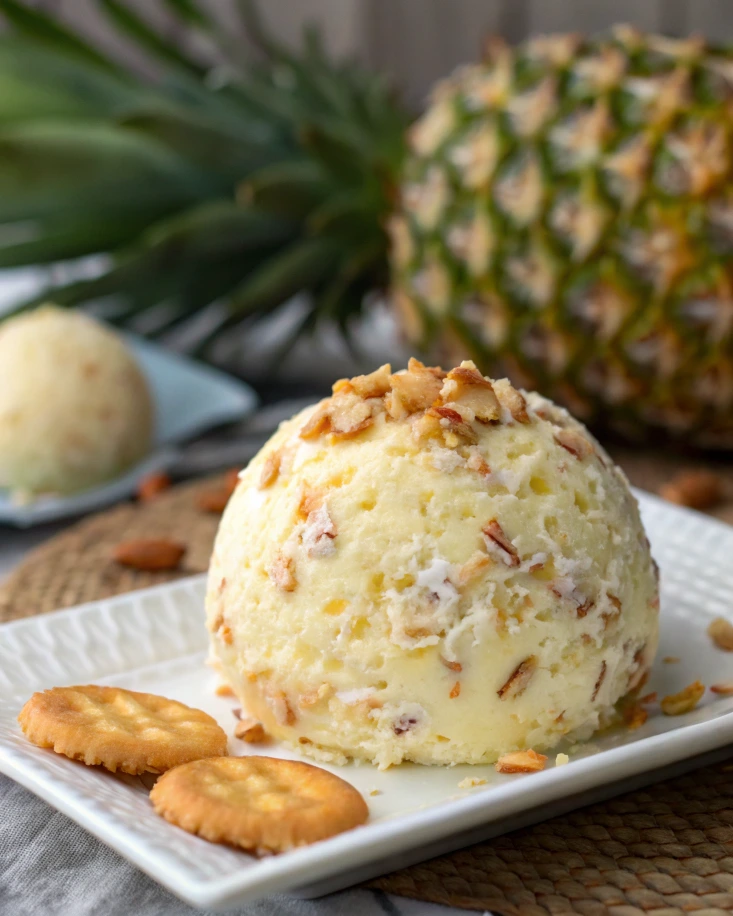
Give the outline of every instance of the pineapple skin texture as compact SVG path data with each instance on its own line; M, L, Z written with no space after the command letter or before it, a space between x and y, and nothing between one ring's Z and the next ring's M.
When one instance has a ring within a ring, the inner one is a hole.
M435 359L452 362L470 355L484 371L541 391L593 426L609 428L631 439L667 437L703 447L733 449L733 82L733 55L709 48L701 39L671 40L618 26L609 37L588 42L573 34L536 38L514 49L494 41L483 64L464 67L437 87L425 115L412 128L399 205L391 223L394 304L409 342Z
M594 453L578 459L555 441L560 430L586 431L563 411L538 396L528 395L529 423L504 422L482 428L476 448L492 469L489 479L466 466L458 450L417 445L409 422L382 417L352 440L303 440L298 433L316 408L310 408L284 424L242 474L220 524L211 563L206 604L212 664L233 689L247 712L262 722L268 733L307 755L333 764L361 758L383 768L408 760L424 764L489 763L510 750L552 748L564 735L586 736L605 722L617 700L640 684L654 657L658 636L657 580L636 504L624 476L592 438ZM335 535L325 555L308 556L308 535L297 509L304 492L323 494ZM521 557L521 565L507 566L500 553L487 553L481 528L496 518ZM498 694L524 661L532 657L535 665L525 686L502 697ZM292 559L293 580L279 589L271 571L284 554ZM269 459L283 455L277 480L262 489L261 480ZM464 580L478 557L488 557L489 563Z
M98 322L82 313L50 306L43 307L7 320L0 328L0 487L7 487L19 501L27 501L41 495L74 493L107 481L134 465L151 450L154 420L154 407L146 379L122 340Z

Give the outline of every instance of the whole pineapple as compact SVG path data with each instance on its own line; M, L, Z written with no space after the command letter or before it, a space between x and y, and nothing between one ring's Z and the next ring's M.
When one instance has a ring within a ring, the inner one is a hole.
M603 421L632 436L654 427L702 446L733 446L733 56L712 51L701 39L671 40L619 27L607 38L591 41L568 35L532 39L515 50L493 41L484 64L461 69L437 88L426 114L411 128L399 213L391 221L395 298L410 338L434 349L470 354L484 367L554 397L591 422Z
M244 330L302 290L309 305L295 334L315 330L321 320L337 321L346 334L374 291L387 288L412 346L451 362L465 352L486 371L544 391L592 424L610 426L630 436L668 436L701 446L733 448L733 54L696 39L671 40L620 27L600 40L564 35L531 39L514 50L494 39L483 63L461 69L437 88L426 112L414 125L380 79L351 64L331 61L311 33L299 53L280 47L263 33L251 4L242 4L246 28L265 58L243 63L240 49L196 0L161 0L166 8L220 49L226 64L211 68L172 44L124 0L95 0L112 24L161 63L165 77L152 87L44 13L15 0L0 0L0 8L12 30L0 35L0 268L105 252L111 261L98 275L44 291L38 298L69 306L103 300L110 319L164 336L215 303L203 349L236 326Z

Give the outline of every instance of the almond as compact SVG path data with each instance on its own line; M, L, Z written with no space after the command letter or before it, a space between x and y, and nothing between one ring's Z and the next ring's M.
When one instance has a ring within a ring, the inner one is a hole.
M517 666L509 678L497 692L499 698L503 700L514 698L522 694L526 688L537 666L537 660L535 656L529 656Z
M472 362L465 362L459 367L454 369L449 372L441 390L441 398L446 406L457 405L462 408L467 408L477 420L487 423L499 420L501 412L500 405L491 382L483 377Z
M542 771L548 758L545 755L539 754L532 749L527 750L512 752L500 756L495 765L496 772L507 774L528 773Z
M234 731L235 737L248 743L262 743L267 740L268 736L262 723L252 718L241 719L235 726Z
M391 365L385 364L370 374L355 377L350 380L350 384L353 391L362 398L369 398L380 397L386 394L390 391L390 387Z
M294 562L291 558L279 553L267 570L270 579L280 591L290 592L294 591L297 586L297 580L295 575Z
M604 659L601 664L600 672L595 683L593 692L591 697L591 701L595 701L597 697L606 675L607 669L607 664Z
M725 683L715 684L710 687L711 692L721 695L733 695L733 682L723 682Z
M679 505L701 510L713 508L724 499L724 481L720 475L708 470L696 470L683 472L661 487L659 492L662 498Z
M219 514L223 513L232 493L223 487L214 489L204 490L198 494L196 500L197 507L203 511L214 514Z
M258 489L264 489L270 486L276 481L279 476L282 458L282 450L276 450L268 455L263 465L258 484Z
M712 640L716 647L728 652L733 651L733 625L726 618L718 617L710 623L707 629L708 634Z
M148 502L154 499L161 493L170 488L172 482L170 476L163 472L159 472L147 476L142 479L138 485L137 492L137 497L140 502Z
M113 558L120 564L139 571L168 571L177 569L186 552L186 546L176 541L163 538L135 539L121 542L114 549Z
M482 530L487 546L492 552L496 553L503 562L508 566L515 567L520 565L520 559L518 555L518 551L506 535L496 519L492 519L488 523Z
M633 704L624 708L622 712L623 718L626 725L630 730L635 730L642 726L647 721L648 713L640 704Z
M499 402L503 408L509 412L513 419L517 422L525 424L530 422L530 418L527 412L526 400L523 395L508 382L509 381L505 379L496 382L494 386L494 390Z
M593 447L589 441L579 433L570 429L559 429L554 434L554 439L560 446L579 460L589 457L594 453Z

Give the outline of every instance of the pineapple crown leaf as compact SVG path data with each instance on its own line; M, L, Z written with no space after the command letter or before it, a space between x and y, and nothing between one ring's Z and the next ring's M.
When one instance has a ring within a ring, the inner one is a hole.
M121 0L94 0L111 25L159 66L160 79L149 83L95 49L82 37L45 14L12 0L0 0L0 10L12 32L0 40L0 267L105 254L100 275L48 288L18 309L51 299L69 307L96 303L110 319L159 335L180 326L212 303L220 304L215 328L203 343L207 346L229 328L254 322L299 292L310 293L303 329L313 328L326 315L346 327L370 290L386 282L387 239L382 224L394 198L396 177L404 152L403 136L408 118L383 81L350 62L331 61L316 31L306 30L301 50L290 50L269 37L252 2L237 4L249 42L261 55L256 61L194 0L158 0L160 6L219 48L222 62L213 68L177 47L144 15Z

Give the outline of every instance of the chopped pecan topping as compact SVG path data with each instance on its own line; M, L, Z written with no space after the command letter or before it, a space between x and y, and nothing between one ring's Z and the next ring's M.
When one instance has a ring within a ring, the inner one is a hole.
M306 520L310 514L322 506L324 501L324 495L322 491L312 488L308 484L304 484L300 490L300 496L297 509L297 514L301 519Z
M559 445L579 460L589 457L593 454L595 450L589 441L582 435L576 431L571 429L559 429L554 434L554 439Z
M724 479L718 474L708 470L694 470L681 473L660 488L660 495L665 499L676 504L700 510L713 508L724 499Z
M482 476L487 477L491 474L491 469L487 462L476 448L471 448L466 464L469 469L478 473Z
M268 568L267 572L272 582L281 590L286 592L290 592L294 591L297 585L295 574L293 559L282 554L278 554L273 562Z
M290 705L286 694L281 690L267 696L267 700L272 710L275 717L279 724L293 726L297 720L296 714Z
M539 754L532 749L512 752L500 756L495 765L496 772L507 774L528 773L542 771L548 758L545 755Z
M510 384L508 380L504 379L494 383L494 390L500 404L503 408L509 412L513 419L517 422L525 424L530 422L530 418L528 414L526 401L523 395Z
M515 567L520 565L520 559L517 550L512 543L506 536L500 525L496 519L492 519L482 530L487 546L491 550L499 555L500 559L508 566Z
M302 536L302 541L309 557L323 557L333 554L336 548L333 542L337 535L336 527L328 511L328 506L324 503L309 512Z
M336 438L344 439L353 437L373 424L375 416L382 408L381 400L374 398L364 400L356 394L347 392L334 395L331 400L331 405L329 413L331 434Z
M710 690L715 693L721 695L733 695L733 682L724 682L717 684L711 685Z
M452 698L457 698L460 694L461 690L461 686L460 682L456 681L453 686L449 694L449 698L454 699Z
M601 664L600 672L594 686L593 692L591 698L592 701L595 701L597 697L601 687L604 681L607 671L607 664L605 660Z
M663 714L668 716L679 715L686 713L694 709L702 697L705 691L704 685L699 681L694 681L678 693L666 696L661 699L660 703Z
M450 670L459 673L463 671L462 666L460 662L449 660L440 655L440 660L443 665Z
M251 718L240 720L235 726L234 731L235 737L248 743L261 743L267 740L268 737L263 725L258 720Z
M444 434L444 438L448 447L454 448L463 443L474 445L478 442L478 436L476 432L463 418L460 413L450 407L438 406L427 409L427 414L437 417Z
M498 420L501 414L500 405L491 382L483 377L472 362L465 362L458 367L450 371L447 376L440 393L441 398L446 406L456 405L471 412L475 419L486 423Z
M707 629L708 634L716 646L721 649L728 652L733 651L733 626L729 621L722 617L718 617L710 623Z
M638 704L631 704L623 708L622 713L625 725L631 730L639 729L648 719L648 711Z
M444 429L441 425L439 416L431 412L427 412L415 418L412 424L412 428L413 434L418 442L421 443L434 439L444 439Z
M311 415L299 432L300 438L306 439L315 438L324 433L330 429L330 402L327 400L321 403Z
M442 385L441 377L437 375L435 370L426 367L420 362L414 359L410 359L407 371L394 374L390 377L391 392L387 399L387 410L394 419L401 419L413 413L425 410L433 404L439 396Z
M537 661L536 657L532 655L521 662L513 672L509 678L497 692L499 698L503 700L515 698L524 692L537 667Z
M273 484L279 475L282 458L282 450L276 450L268 455L263 465L258 486L259 489L264 489Z
M352 389L356 394L365 399L381 397L386 394L391 390L391 365L385 364L370 374L358 376L350 380L350 384Z
M467 561L462 565L458 571L457 578L457 584L459 588L465 587L478 578L486 568L492 564L492 560L485 553L477 552Z

